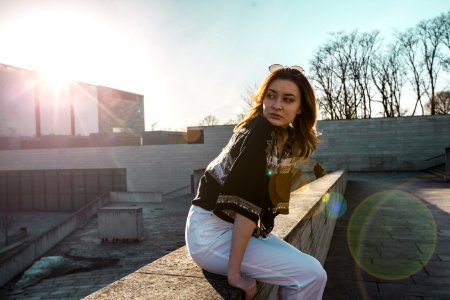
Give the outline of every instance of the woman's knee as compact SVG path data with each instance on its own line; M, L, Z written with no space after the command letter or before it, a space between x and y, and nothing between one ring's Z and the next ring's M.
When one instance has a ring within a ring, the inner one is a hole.
M316 268L315 277L315 282L316 280L318 284L319 283L325 284L327 281L327 274L324 268L320 265L320 266Z
M321 299L323 291L325 287L327 279L327 274L323 267L318 262L317 264L313 263L306 273L304 268L302 274L303 275L299 275L297 283L292 285L282 286L280 289L280 299Z
M303 269L302 272L304 274L306 273L309 278L311 283L319 285L325 284L327 280L327 274L325 270L319 261L318 261L314 258L313 257L309 265L309 268Z

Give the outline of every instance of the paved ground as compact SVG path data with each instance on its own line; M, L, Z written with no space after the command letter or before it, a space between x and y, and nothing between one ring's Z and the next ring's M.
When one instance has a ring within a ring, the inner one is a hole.
M367 175L357 174L350 174L345 198L348 204L347 213L338 221L325 266L329 278L323 299L450 299L450 183L437 182L424 178L413 178L419 173L376 173Z
M351 173L349 177L346 198L348 206L347 212L338 222L325 267L329 277L324 299L450 299L450 183L433 182L428 179L417 179L423 173ZM130 244L118 244L102 243L97 236L97 218L93 220L52 249L48 255L59 255L89 258L96 257L99 262L103 258L117 259L111 265L84 272L81 272L45 279L15 295L9 295L11 284L0 290L0 299L79 299L124 276L177 248L184 245L184 223L192 196L188 195L159 203L142 205L144 213L144 238L140 243ZM33 221L33 217L29 217L29 222Z

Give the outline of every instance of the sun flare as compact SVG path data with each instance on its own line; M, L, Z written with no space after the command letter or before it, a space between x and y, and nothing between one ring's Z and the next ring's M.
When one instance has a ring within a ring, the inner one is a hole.
M7 34L9 42L17 50L15 55L26 59L26 65L31 69L36 70L43 79L58 82L72 80L82 80L86 78L100 78L107 75L108 70L103 69L103 61L109 52L107 51L108 43L101 43L99 36L108 39L107 34L108 30L94 17L73 10L53 10L39 11L18 16L4 30Z

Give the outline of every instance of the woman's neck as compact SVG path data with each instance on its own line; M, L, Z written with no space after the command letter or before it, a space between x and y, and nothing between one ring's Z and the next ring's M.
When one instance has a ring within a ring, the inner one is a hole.
M282 154L283 149L285 144L289 137L288 132L285 128L280 127L276 127L275 129L276 139L276 144L278 156L280 157Z

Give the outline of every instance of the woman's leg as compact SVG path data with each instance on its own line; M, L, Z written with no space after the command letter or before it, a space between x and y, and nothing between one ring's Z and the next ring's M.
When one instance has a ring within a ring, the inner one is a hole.
M320 263L313 257L300 251L288 243L270 233L266 238L251 238L247 247L241 267L241 272L260 281L282 286L280 290L281 299L321 299L326 283L326 273ZM188 249L194 261L207 271L224 275L227 274L228 261L233 224L223 221L210 212L201 209L200 214L194 214L193 219L188 218L186 237Z
M252 238L247 248L242 265L242 272L259 281L275 284L280 286L280 299L321 299L327 280L327 276L325 271L318 260L313 257L300 251L288 243L273 234L269 234L265 239L261 239Z

